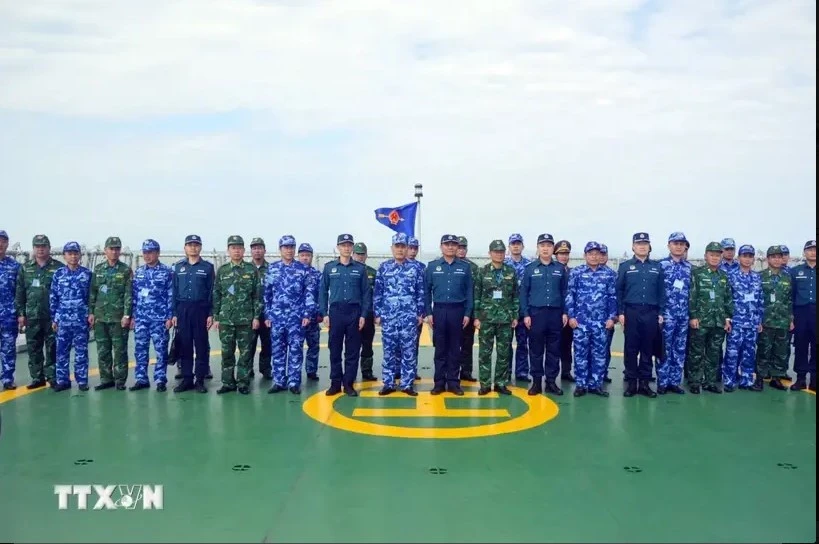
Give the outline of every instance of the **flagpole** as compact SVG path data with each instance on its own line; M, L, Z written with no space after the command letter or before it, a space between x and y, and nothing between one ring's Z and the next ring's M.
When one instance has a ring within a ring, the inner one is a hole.
M420 242L421 238L421 199L423 196L423 185L417 182L414 187L415 191L414 195L418 204L416 212L416 237Z

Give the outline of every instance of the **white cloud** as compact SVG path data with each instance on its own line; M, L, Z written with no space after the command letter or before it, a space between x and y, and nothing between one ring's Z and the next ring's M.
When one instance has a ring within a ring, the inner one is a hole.
M468 235L477 253L492 239L521 231L532 246L538 232L549 231L580 246L588 239L599 239L618 252L629 247L632 231L647 230L659 241L672 230L685 230L698 252L709 240L730 236L760 245L783 241L797 247L815 228L816 9L810 1L730 2L658 2L652 10L639 1L529 2L273 2L244 0L119 3L99 0L57 1L33 0L0 6L0 152L7 189L26 204L4 211L3 227L25 243L35 232L48 231L54 241L77 237L91 244L115 231L133 247L149 235L174 248L188 231L197 231L219 248L232 232L276 238L287 231L323 250L331 249L338 231L351 231L375 248L386 248L390 232L373 220L372 208L411 201L413 183L425 183L422 235L429 251L444 231Z

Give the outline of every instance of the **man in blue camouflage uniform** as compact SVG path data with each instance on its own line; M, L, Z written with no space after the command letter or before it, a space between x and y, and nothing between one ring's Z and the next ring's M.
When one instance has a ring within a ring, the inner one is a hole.
M734 311L731 330L728 335L726 351L722 368L723 392L732 393L738 386L744 389L750 389L754 382L754 375L756 364L757 335L762 331L763 314L764 312L761 274L752 270L756 252L752 245L744 245L739 248L739 269L728 275L733 297Z
M611 364L611 357L612 359L611 348L615 330L615 326L606 330L607 337L606 352L606 363L603 378L603 383L611 383L611 379L608 375L608 371ZM607 245L600 243L600 249L599 264L603 271L614 279L616 285L617 272L615 270L608 266L609 252Z
M383 396L395 392L394 381L396 375L400 374L400 389L409 396L418 396L413 386L417 368L417 359L415 355L415 339L417 332L417 325L423 321L424 311L424 276L421 269L406 260L407 236L401 232L392 236L392 249L393 259L385 261L378 268L374 284L373 299L375 322L382 326L383 353L382 378L384 384L379 394Z
M305 362L305 371L309 380L314 381L319 380L318 373L318 367L320 348L320 344L321 316L317 313L310 318L310 322L305 329L305 340L307 347ZM312 290L312 296L314 301L318 301L318 292L321 276L321 272L312 266L314 251L310 243L301 243L298 249L298 256L299 262L308 268L308 272L310 275Z
M515 329L514 334L516 345L514 353L514 375L516 380L523 381L529 381L529 359L528 330L524 324L523 315L519 314L518 319L518 323ZM514 233L508 238L509 248L509 255L504 261L505 264L512 266L515 270L518 281L520 286L525 268L532 261L523 255L524 243L522 235L518 233ZM509 350L513 349L510 343ZM510 376L512 370L510 364Z
M736 244L733 238L724 238L720 243L722 249L721 260L719 268L727 274L731 274L739 269L739 262L735 259L736 251Z
M408 237L407 256L407 261L418 268L423 276L425 274L426 264L416 259L420 248L420 242L416 237L410 236ZM415 380L421 380L418 368L418 358L420 337L423 329L423 322L417 326L417 333L415 343L415 349L416 371Z
M148 368L149 360L149 349L152 341L156 355L156 364L154 370L154 381L158 392L166 392L169 331L172 325L174 293L173 270L168 266L159 262L160 246L154 239L147 239L142 243L143 265L139 266L135 272L132 285L132 297L134 318L131 323L134 333L136 366L135 371L135 384L129 390L134 391L149 388ZM117 384L117 389L125 389L124 385Z
M296 239L291 235L284 235L279 240L281 260L270 264L264 282L264 301L266 321L271 330L273 384L268 392L272 394L289 389L292 394L300 395L305 329L316 314L314 278L304 264L295 260Z
M272 367L271 363L272 355L270 330L265 323L264 309L262 303L262 310L259 316L259 327L253 331L253 340L251 346L251 362L257 351L256 346L258 342L261 347L259 354L258 366L262 381L267 381L272 379ZM251 255L251 262L256 269L260 282L260 292L262 291L263 282L266 275L269 264L265 259L266 247L265 241L261 237L257 237L252 239L250 243ZM252 380L255 374L251 363L251 368L249 376Z
M787 245L779 245L779 247L782 252L782 264L781 271L790 275L792 268L790 265L790 253L789 249Z
M16 366L16 340L18 332L18 327L15 303L16 287L20 266L16 260L6 255L9 242L9 238L6 230L0 230L0 361L2 365L0 376L4 390L12 390L16 389L14 382L14 374Z
M666 301L665 310L663 314L662 335L664 359L660 361L657 368L658 380L657 394L669 392L684 394L685 390L681 387L685 363L689 325L689 300L692 266L683 256L691 245L683 232L672 232L668 239L669 256L658 261L664 273L664 285Z
M93 326L93 317L90 313L89 303L92 274L89 269L79 265L80 257L80 247L78 243L71 241L64 246L63 253L66 265L55 272L51 285L49 297L49 304L53 328L57 335L56 384L52 387L55 392L71 389L69 372L70 352L74 348L74 376L81 391L88 391L88 352L89 326Z
M793 280L793 305L795 342L794 365L794 370L797 376L790 389L795 392L806 388L815 392L816 386L816 240L810 240L805 243L803 253L805 261L798 265L793 267L790 274ZM810 375L810 380L807 384L807 375Z
M568 323L573 331L573 340L575 375L576 387L573 395L578 398L588 393L608 398L608 393L603 390L606 362L607 330L613 329L617 313L616 290L616 278L599 266L600 244L594 241L589 241L584 248L586 263L570 271L566 299L566 311L569 318Z

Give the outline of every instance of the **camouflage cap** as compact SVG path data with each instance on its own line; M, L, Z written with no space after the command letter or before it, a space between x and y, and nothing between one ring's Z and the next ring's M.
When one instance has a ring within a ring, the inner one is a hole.
M158 242L152 239L148 239L143 242L142 247L142 252L160 251L160 246Z
M259 246L266 247L265 243L263 239L259 237L256 237L251 240L250 247Z
M780 244L780 248L784 256L785 255L790 255L790 251L787 245L782 244L781 246Z
M705 251L708 252L716 252L721 253L723 249L723 246L718 242L713 241L707 244Z
M4 230L0 230L0 238L2 238L6 240L9 240L9 237L6 231Z
M368 250L366 244L362 243L363 242L359 242L354 244L353 251L356 254L367 254Z
M560 240L557 244L554 252L555 254L566 253L571 253L571 243L566 240Z
M418 248L420 244L418 239L414 236L410 236L409 238L408 236L408 246L411 247Z
M296 242L295 238L291 235L283 235L279 240L279 247L285 247L296 246Z
M738 255L742 255L746 254L755 255L756 253L754 246L747 244L745 244L740 247L738 251Z
M734 239L732 238L725 238L720 242L721 246L721 249L734 249L736 248L736 244Z
M462 236L458 236L457 240L459 247L468 247L468 242L466 237Z
M766 254L768 257L776 255L782 255L783 253L780 245L773 245L768 247Z
M229 246L234 245L238 245L244 247L244 241L242 237L238 235L232 235L228 237L227 244Z
M585 245L584 250L584 254L595 250L599 251L600 249L600 245L598 242L594 241L590 241Z
M310 243L303 243L299 245L298 249L298 253L306 252L311 254L315 252L314 251Z
M499 239L496 239L491 242L489 246L489 251L505 251L506 247L503 241Z
M75 241L71 241L67 243L66 243L63 248L63 253L72 252L80 252L81 250L80 245Z
M397 233L391 238L392 245L408 245L408 238L406 234L402 233Z
M45 235L40 234L33 237L32 246L51 246L49 238Z
M806 242L803 248L803 250L806 250L811 248L815 248L817 247L815 238L814 240L810 240Z
M122 246L121 241L119 237L112 236L107 238L105 244L105 248L121 248Z
M521 234L517 233L514 233L509 236L508 242L511 244L517 242L523 243L523 238Z
M600 246L599 251L603 254L608 255L608 248L606 244L600 244Z

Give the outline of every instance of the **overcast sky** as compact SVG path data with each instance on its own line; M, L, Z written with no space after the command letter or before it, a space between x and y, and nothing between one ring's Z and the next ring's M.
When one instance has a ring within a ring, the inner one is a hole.
M0 2L0 174L4 194L0 226L27 249L35 233L47 233L55 246L73 239L92 246L115 234L133 248L150 236L168 249L181 249L186 233L200 233L207 248L224 248L228 234L266 237L269 249L286 232L324 252L332 249L340 232L350 232L374 251L387 249L392 232L375 221L373 209L413 202L413 184L424 183L421 236L425 251L434 250L442 233L466 234L472 253L485 254L489 241L520 231L533 251L538 232L569 239L578 251L591 238L608 244L615 255L629 248L634 231L649 231L661 257L669 232L683 230L700 256L706 242L728 236L760 246L783 242L797 248L816 235L816 9L814 0L729 1L683 0L472 1L146 0L8 0Z

